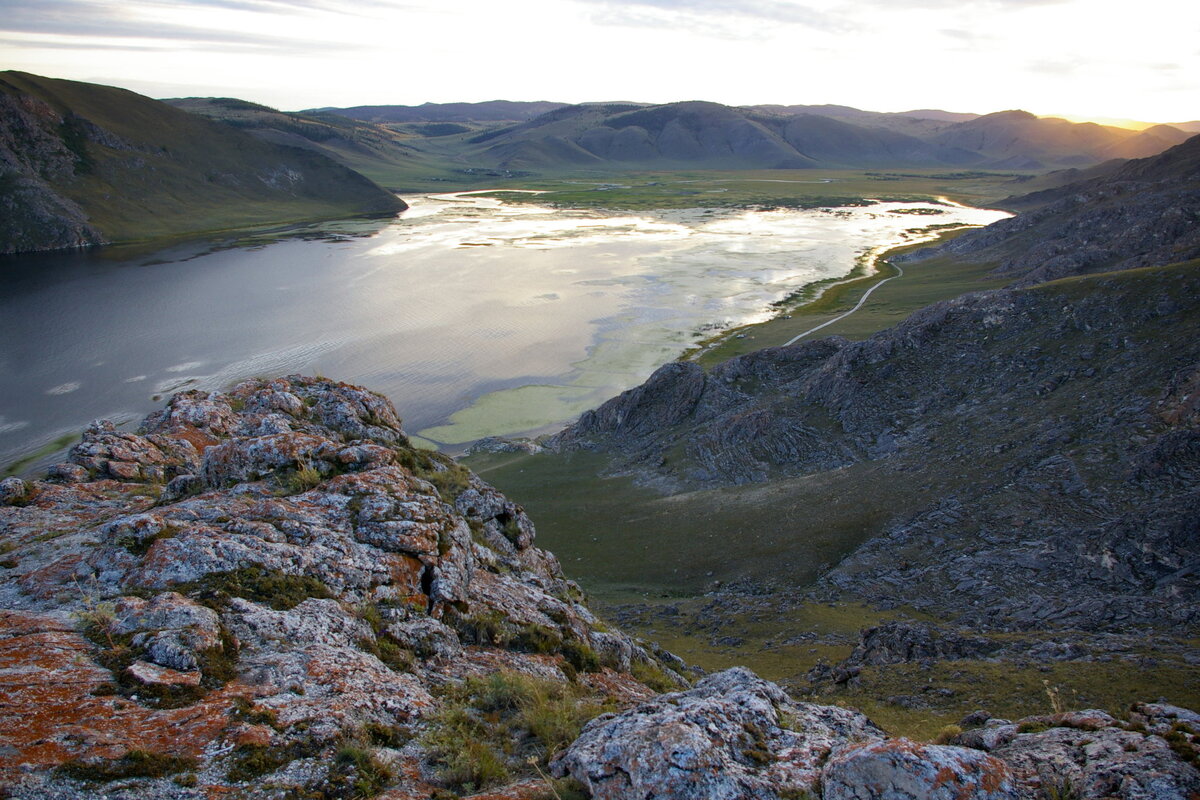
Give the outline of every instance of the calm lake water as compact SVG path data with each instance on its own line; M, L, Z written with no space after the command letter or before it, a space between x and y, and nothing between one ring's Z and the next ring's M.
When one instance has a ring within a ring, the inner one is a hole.
M221 389L248 377L317 372L382 391L394 401L409 432L451 449L489 434L514 435L553 429L645 378L714 328L767 319L770 303L805 283L847 273L860 253L901 239L907 229L952 222L986 224L1007 215L1002 212L915 203L821 210L739 211L681 210L610 213L514 205L467 195L410 197L411 209L395 220L322 225L297 238L225 249L194 243L147 255L116 249L3 259L0 266L0 466L100 417L132 422L158 407L168 393L187 388ZM916 207L942 212L927 216L910 213Z

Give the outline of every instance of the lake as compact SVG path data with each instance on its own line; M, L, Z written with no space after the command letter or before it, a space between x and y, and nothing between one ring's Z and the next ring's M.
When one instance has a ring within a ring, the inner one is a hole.
M458 194L406 198L412 207L396 219L314 225L288 238L237 243L194 242L147 254L118 248L6 258L0 265L0 466L102 417L131 423L159 406L169 393L187 388L220 389L250 377L313 372L367 386L392 398L410 434L451 451L485 435L523 435L552 430L647 377L654 369L721 328L768 319L771 303L806 283L847 274L862 253L905 240L906 231L934 223L986 224L1007 215L1002 212L928 203L883 203L853 208L761 211L700 209L624 212L558 209Z

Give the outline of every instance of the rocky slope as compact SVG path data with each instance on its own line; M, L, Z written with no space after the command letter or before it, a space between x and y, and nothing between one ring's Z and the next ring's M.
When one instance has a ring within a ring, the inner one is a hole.
M886 496L885 525L821 580L826 591L878 602L907 604L968 624L996 629L1073 628L1097 631L1143 623L1180 631L1195 627L1200 588L1194 577L1200 554L1195 521L1199 512L1200 420L1196 415L1200 368L1200 262L1172 267L1112 273L1030 288L980 293L937 304L860 343L833 338L760 351L705 371L690 362L662 367L647 383L588 413L550 443L561 449L592 448L613 454L616 467L670 491L808 475L825 475L834 496L861 498L864 505ZM813 509L814 526L833 512Z
M317 153L261 141L228 126L219 125L130 92L109 87L50 79L17 72L0 74L0 210L0 254L62 248L266 223L368 214L392 214L405 207L402 201L357 173Z
M567 725L588 703L624 705L651 694L635 675L663 688L682 684L674 662L607 628L592 615L552 555L534 547L534 526L519 507L448 459L411 449L389 402L365 390L331 381L295 378L243 384L228 394L180 393L135 435L98 422L45 481L0 483L4 558L0 600L0 673L7 696L0 715L0 782L21 797L70 797L102 778L150 776L136 797L199 796L231 785L245 796L273 796L262 787L273 784L314 797L349 797L345 786L399 787L410 796L426 796L438 786L480 783L457 762L455 719L486 690L520 703L527 694ZM490 782L530 772L525 756L543 754L552 740L544 725L514 723L496 736L519 742L490 754ZM155 772L191 774L182 787ZM448 683L469 687L452 698Z
M654 695L687 684L676 659L610 629L593 616L552 555L534 546L534 526L521 509L450 459L410 448L393 409L383 397L347 384L295 376L241 384L227 394L181 393L131 434L99 421L43 481L0 481L0 687L0 784L7 797L24 798L415 798L732 798L1036 798L1069 786L1081 798L1185 798L1200 790L1197 749L1200 715L1170 705L1139 705L1125 722L1091 710L1009 722L978 712L936 745L891 738L857 711L797 701L743 668L711 675L685 691ZM886 652L877 636L869 651Z
M983 262L997 262L996 273L1028 285L1062 277L1101 271L1172 263L1200 257L1200 135L1157 155L1106 168L1100 176L1004 201L1004 206L1024 213L962 236L942 247L923 251L912 256L913 261L942 254Z
M945 732L943 744L926 744L903 739L889 739L863 715L846 709L795 702L776 687L739 668L702 679L691 691L662 696L624 713L597 718L552 765L556 773L573 776L597 800L707 800L711 798L754 798L764 800L819 797L829 800L1013 800L1017 798L1189 798L1200 788L1200 773L1194 765L1194 741L1200 729L1200 715L1172 706L1142 704L1133 709L1129 721L1119 721L1100 710L1060 713L1013 722L977 712Z

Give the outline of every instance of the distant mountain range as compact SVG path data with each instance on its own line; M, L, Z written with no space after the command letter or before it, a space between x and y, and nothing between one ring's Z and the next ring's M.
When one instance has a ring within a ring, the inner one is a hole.
M406 122L405 133L440 138L439 147L483 166L525 170L615 166L654 168L690 167L730 169L952 167L1027 170L1090 166L1113 158L1135 158L1153 155L1188 138L1188 131L1161 124L1142 130L1038 117L1025 111L1005 111L983 115L929 109L894 113L871 112L840 105L767 105L735 107L699 101L664 104L613 103L572 105L494 101L474 104L427 104L420 106L371 106L321 111L388 126Z
M302 113L330 113L354 119L377 123L396 122L504 122L524 121L568 105L564 103L548 102L522 102L497 100L472 103L427 103L417 106L387 105L376 105L341 108L328 107L308 110Z
M5 71L0 74L0 253L34 251L199 232L258 224L370 214L391 214L405 207L404 203L360 174L316 152L275 144L122 89Z
M466 151L478 159L509 168L615 164L720 168L911 168L943 166L960 168L1026 170L1089 166L1109 159L1150 156L1189 137L1186 132L1163 125L1142 131L1038 117L1023 111L996 112L959 122L896 117L881 126L878 114L853 123L841 117L808 113L793 114L734 108L704 101L635 108L624 106L574 106L561 108L522 123L467 139Z

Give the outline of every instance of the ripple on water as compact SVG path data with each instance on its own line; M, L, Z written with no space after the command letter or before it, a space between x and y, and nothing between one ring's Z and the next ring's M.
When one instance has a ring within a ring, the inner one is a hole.
M522 434L557 426L640 381L693 343L698 332L761 320L773 303L808 282L844 275L862 254L918 224L912 215L889 213L914 203L864 209L753 211L695 209L617 213L504 205L501 201L457 196L413 198L410 210L391 223L373 223L369 236L343 241L273 241L256 250L208 248L180 268L178 257L147 267L145 259L66 255L42 281L16 283L0 291L1 332L20 343L21 360L0 359L0 409L11 448L34 446L51 431L81 427L115 409L143 416L158 405L163 394L183 388L221 390L249 377L318 372L368 386L389 396L406 418L406 429L456 444L491 434ZM987 223L1004 215L957 207L937 220ZM0 352L18 352L9 341L0 341ZM56 311L73 309L67 325Z

